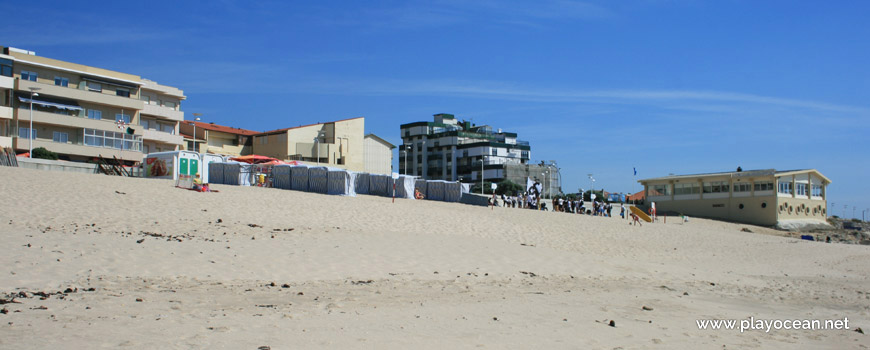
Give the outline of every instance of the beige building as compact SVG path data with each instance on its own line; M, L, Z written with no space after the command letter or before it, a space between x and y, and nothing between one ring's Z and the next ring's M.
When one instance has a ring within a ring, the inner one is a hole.
M0 53L0 147L12 147L12 143L14 133L12 129L13 123L13 106L15 83L15 79L13 75L13 57Z
M360 117L331 122L314 124L265 132L254 136L253 145L253 154L268 156L283 160L294 160L313 164L317 164L342 168L354 171L364 171L364 117Z
M19 152L25 152L31 148L43 147L58 154L62 160L87 161L99 156L119 158L128 163L141 162L144 152L178 150L183 141L178 134L178 122L184 119L179 105L185 97L180 89L161 85L134 75L37 56L34 52L11 48L2 48L0 59L0 89L4 96L0 101L4 108L0 108L0 143L9 143ZM127 124L120 129L116 121L122 121ZM30 134L31 115L34 130Z
M364 156L365 164L364 171L373 174L392 174L393 149L397 147L396 146L381 138L373 134L367 134L364 138Z
M180 109L181 103L185 98L182 91L176 88L162 85L143 78L140 90L140 99L144 104L138 123L142 127L143 147L143 153L170 151L182 149L184 145L183 138L178 130L178 126L184 119L184 113Z
M197 152L227 155L234 156L249 155L253 154L253 136L261 132L208 123L192 121L187 120L181 123L180 127L181 133L185 140L185 150L196 150ZM194 138L194 131L196 134Z
M781 171L767 170L740 171L692 175L680 175L638 180L644 187L646 206L655 201L657 213L669 213L769 226L785 223L792 220L813 220L825 222L827 217L826 187L832 182L815 169Z

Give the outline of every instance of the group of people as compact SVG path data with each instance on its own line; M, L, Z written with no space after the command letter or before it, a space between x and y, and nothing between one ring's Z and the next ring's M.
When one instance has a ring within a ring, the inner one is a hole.
M555 211L560 212L583 214L591 215L595 216L612 217L613 204L611 203L593 199L591 208L585 208L585 202L581 199L570 199L563 197L557 197L552 200L552 203ZM625 208L624 204L620 204L621 211L620 216L624 218L625 212Z
M560 212L591 215L593 216L612 217L613 205L614 204L598 200L593 200L591 208L586 208L586 202L581 198L569 199L565 197L554 197L551 202L552 206L556 212ZM495 198L495 203L490 204L507 208L538 209L538 197L527 192L524 192L516 196L511 196L503 194ZM624 204L620 204L620 218L626 218L626 209ZM546 203L541 203L541 209L546 211Z
M503 193L500 197L500 204L498 198L494 199L496 200L495 206L501 206L507 208L535 209L538 209L538 197L534 195L530 195L527 191L521 194L516 196L508 196Z

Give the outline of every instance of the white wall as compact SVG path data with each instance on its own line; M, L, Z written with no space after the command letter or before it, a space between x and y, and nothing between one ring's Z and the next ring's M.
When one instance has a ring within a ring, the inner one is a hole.
M386 145L373 138L366 137L364 141L364 171L373 174L390 174L392 171L392 149Z

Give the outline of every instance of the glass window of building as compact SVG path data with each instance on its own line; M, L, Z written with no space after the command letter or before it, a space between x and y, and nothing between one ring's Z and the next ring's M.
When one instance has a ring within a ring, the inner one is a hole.
M86 112L88 113L88 118L91 119L100 120L102 119L101 112L100 110L96 110L90 109Z
M53 131L53 142L66 143L68 142L68 133L55 131L54 133Z
M38 74L36 72L28 71L21 71L21 80L37 81Z
M87 88L89 91L98 92L102 92L102 87L100 83L92 82L88 81L90 82L87 82Z
M69 82L68 78L65 78L56 76L55 79L55 85L57 86L68 87Z

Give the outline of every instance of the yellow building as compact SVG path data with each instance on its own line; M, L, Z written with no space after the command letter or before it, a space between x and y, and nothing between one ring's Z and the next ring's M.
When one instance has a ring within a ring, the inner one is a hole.
M785 226L791 222L826 222L827 215L826 188L832 181L814 169L779 171L770 169L766 170L741 171L690 175L680 175L638 180L643 185L646 199L644 205L648 207L652 201L656 203L657 214L667 213L718 219L768 226L780 225Z
M272 157L283 160L294 160L312 164L317 164L347 169L354 171L364 171L364 117L360 117L330 122L307 125L264 132L253 137L253 154Z
M208 153L234 156L249 155L253 154L252 140L254 135L259 134L261 132L208 123L192 121L187 121L181 122L180 131L185 139L185 150L195 150L201 153ZM194 131L196 134L194 138Z
M120 158L127 163L140 162L145 152L178 150L183 142L178 133L178 124L184 117L179 105L185 97L180 89L167 86L133 75L39 56L29 51L4 47L0 59L0 89L4 96L0 101L4 108L0 108L0 143L8 143L19 152L25 152L32 148L43 147L58 154L62 160L87 161L99 156Z

